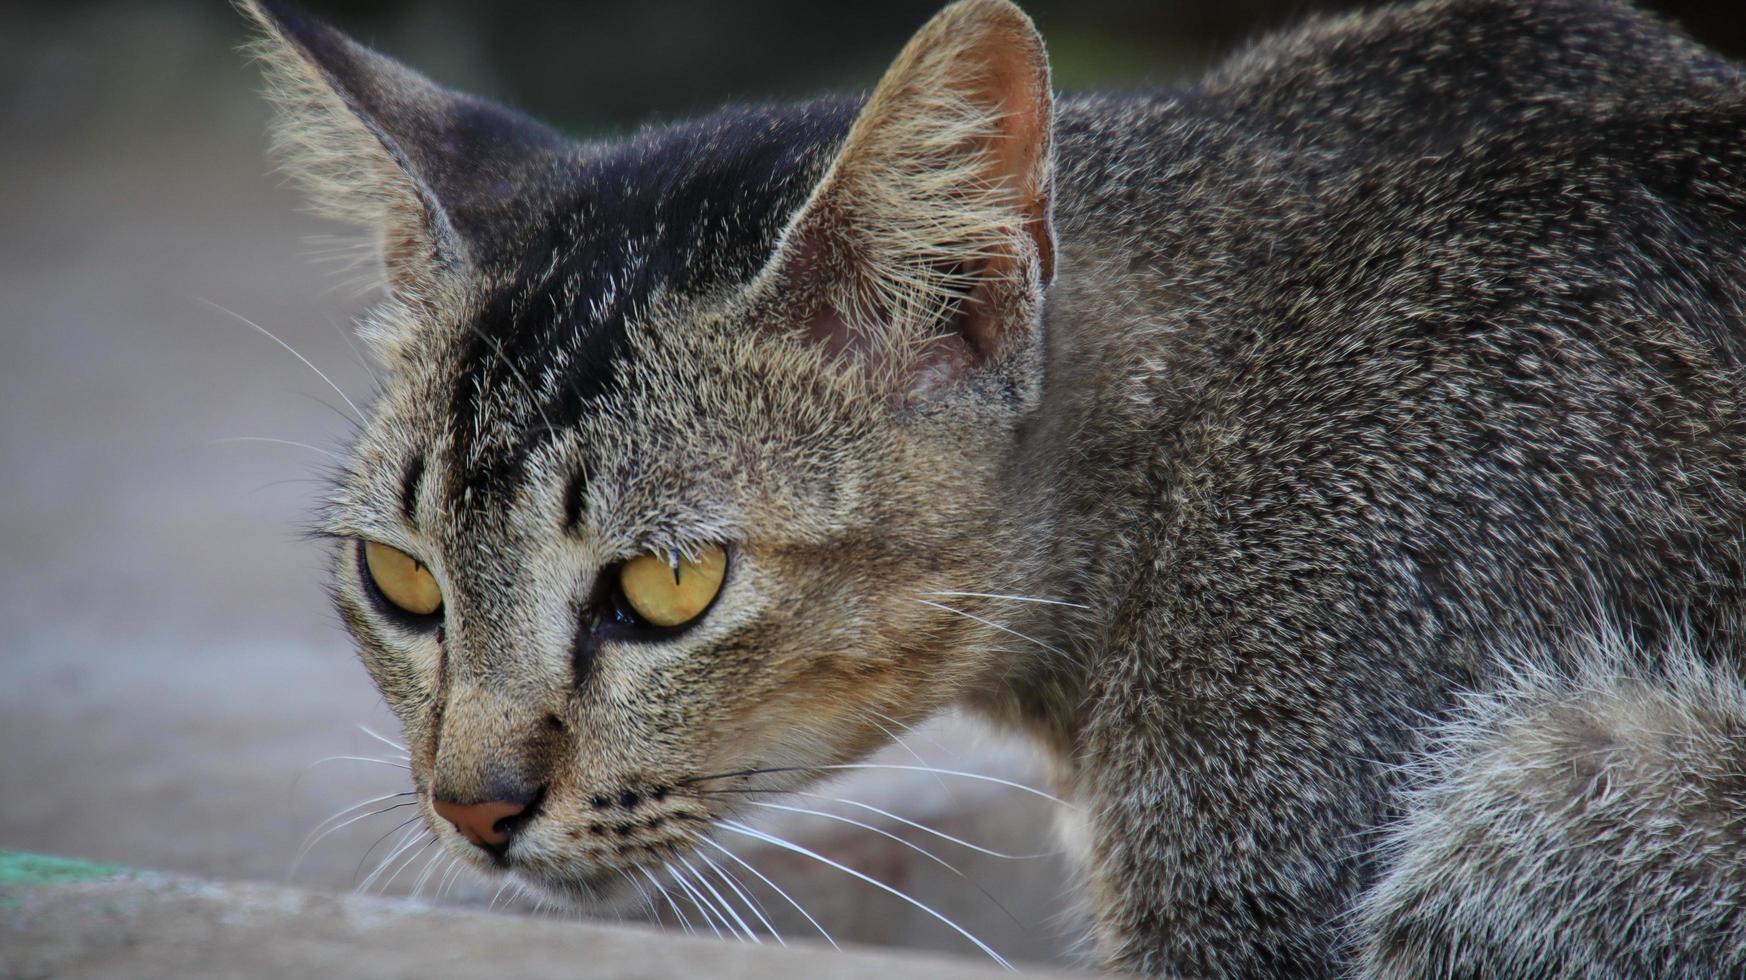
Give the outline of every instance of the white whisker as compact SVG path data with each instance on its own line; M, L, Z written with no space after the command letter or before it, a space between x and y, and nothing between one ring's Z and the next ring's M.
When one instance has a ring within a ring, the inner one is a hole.
M1084 604L1060 600L1033 597L1010 595L963 591L931 591L918 594L922 596L957 597L971 597L997 599L1061 606L1079 609L1089 609L1090 607Z
M761 940L749 927L733 906L705 876L681 854L675 857L693 876L695 883L706 889L719 903L719 907L732 917L745 937L755 944L761 944Z
M814 816L850 825L878 834L918 853L961 878L967 878L961 870L921 846L894 833L853 818L812 809L747 799L746 804L752 806Z
M399 865L380 883L377 894L386 895L389 888L396 879L417 861L420 856L432 845L438 843L438 837L433 834L421 843L415 843L415 847L401 859Z
M303 355L263 326L235 312L203 298L197 300L217 311L232 317L259 332L289 352L316 374L345 401L355 415L358 423L363 424L365 415L337 384Z
M1010 854L977 845L926 825L874 806L846 798L832 797L810 792L796 791L793 795L812 798L860 808L929 834L943 840L992 857L1011 860L1033 860L1055 856L1053 852L1044 852L1032 854Z
M338 761L352 761L377 764L391 767L410 772L410 766L400 762L371 757L344 755L335 755L319 759L305 767L306 770L326 763Z
M907 735L915 736L922 739L939 751L954 756L959 755L956 751L947 747L923 728L904 723L888 714L869 707L862 709L899 728ZM925 766L926 760L921 760Z
M721 843L709 837L701 837L702 841L714 847L772 889L800 913L806 920L833 948L840 949L833 937L824 929L810 913L784 890L752 865L727 848Z
M966 939L1004 968L1010 970L1014 969L1007 960L978 938L950 919L920 901L893 887L872 877L801 846L750 827L737 821L723 820L717 823L724 828L816 860L876 887L926 913L947 926Z
M345 458L335 452L302 442L285 439L266 437L239 436L237 437L227 437L211 440L211 444L254 443L275 444L298 448L317 453L343 464L347 462Z
M709 778L718 779L738 775L753 775L768 771L772 772L818 770L890 770L927 772L964 778L999 785L1018 790L1076 811L1081 808L1065 800L1037 788L998 777L963 771L921 765L864 763L839 763L776 768L769 770L754 770L744 773L731 773Z
M708 904L699 891L692 886L687 878L669 863L663 861L663 866L672 880L684 893L698 911L705 924L718 939L723 938L722 933L716 924L720 914L712 914L714 908Z
M367 894L369 888L386 870L389 865L415 843L424 832L421 826L409 826L420 819L415 817L400 826L406 829L395 845L391 846L389 853L381 860L354 890L357 894Z
M356 726L364 733L409 758L409 752L406 746L384 736L365 725L360 724Z
M323 820L306 837L296 853L287 874L288 880L294 876L301 863L316 844L329 835L366 818L382 814L405 806L414 805L414 801L408 801L354 816L330 827L325 826L360 808L404 796L412 795L410 791L387 794L350 806Z
M440 866L442 860L446 855L440 847L426 862L425 866L415 880L409 897L414 900L418 900L423 888L435 870ZM433 835L432 843L436 843L436 839Z
M916 601L928 606L955 614L1024 640L1066 659L1071 663L1074 659L1067 652L1014 629L962 610L940 603L918 598Z
M696 935L689 921L672 896L653 874L645 868L639 867L638 869L650 882L665 901L685 932L690 935Z
M722 867L706 854L698 850L695 854L736 894L747 908L760 922L768 933L783 947L786 943L767 918L761 903L748 893L733 873Z
M444 900L449 891L458 879L463 866L460 860L451 856L448 865L440 877L436 888L433 894L433 902L440 903Z
M652 898L646 890L622 868L613 869L635 889L641 898L648 913L650 923L659 923L659 910L654 904Z

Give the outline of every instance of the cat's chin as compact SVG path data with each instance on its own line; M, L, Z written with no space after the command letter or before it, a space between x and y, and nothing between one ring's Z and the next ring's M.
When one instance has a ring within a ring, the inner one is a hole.
M641 899L624 876L607 869L578 873L573 876L567 876L539 873L523 868L510 868L497 873L525 888L541 903L590 916L629 917L642 907Z

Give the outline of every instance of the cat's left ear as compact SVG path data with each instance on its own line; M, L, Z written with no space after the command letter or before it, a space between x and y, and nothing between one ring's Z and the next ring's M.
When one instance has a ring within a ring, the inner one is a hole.
M289 5L271 0L237 0L262 31L252 50L263 63L270 98L278 110L275 134L286 172L303 184L318 210L378 232L382 264L392 293L413 307L441 304L450 288L467 282L513 251L530 215L555 183L552 177L575 152L574 145L546 127L499 105L443 88L393 60L372 51Z
M1007 0L962 0L941 11L909 42L865 104L826 174L784 232L773 258L753 287L754 304L769 323L802 324L805 337L837 356L850 357L909 392L926 393L1021 350L1034 338L1043 290L1053 274L1051 94L1048 63L1041 38L1027 16Z

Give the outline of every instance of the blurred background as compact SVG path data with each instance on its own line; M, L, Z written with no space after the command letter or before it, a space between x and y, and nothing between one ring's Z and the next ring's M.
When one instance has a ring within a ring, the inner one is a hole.
M4 2L0 10L0 720L0 845L218 877L281 880L332 890L358 886L477 904L494 901L495 886L450 877L397 828L407 812L342 808L405 788L393 751L358 726L398 735L324 600L324 549L298 537L323 467L346 440L345 403L300 357L361 404L371 396L372 376L348 338L348 320L369 301L348 230L307 217L265 159L265 118L254 71L237 52L243 22L223 2ZM787 99L868 85L937 2L832 3L807 0L314 2L307 5L352 34L449 84L508 101L577 134L597 136L709 109L729 100ZM933 904L1012 957L1033 960L1068 958L1077 933L1065 866L1056 856L1010 861L941 842L903 824L851 811L893 837L799 813L768 825ZM1298 0L1030 0L1064 90L1182 82L1247 39L1312 12L1355 5ZM1053 852L1049 804L986 784L893 770L830 789L1005 852ZM964 942L917 911L802 858L746 852L840 939L966 950ZM1040 781L1028 751L949 718L881 758ZM1739 0L1665 0L1651 4L1718 49L1746 55L1746 18ZM809 925L765 892L778 928L799 936ZM292 874L296 854L313 829L352 822L316 842ZM966 876L943 871L907 845L935 847ZM301 354L293 356L247 322L273 332Z

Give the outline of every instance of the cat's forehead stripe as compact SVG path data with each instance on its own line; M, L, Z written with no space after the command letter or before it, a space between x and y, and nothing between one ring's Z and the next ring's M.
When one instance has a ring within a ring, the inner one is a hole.
M418 496L426 470L426 459L420 452L409 461L403 476L400 499L402 514L408 524L416 525L416 507Z
M842 100L787 110L758 107L733 109L699 120L649 131L581 164L557 199L553 213L528 218L532 231L520 260L459 336L450 402L461 472L453 473L450 491L495 497L519 483L528 453L575 424L634 371L626 334L656 294L680 302L751 277L767 258L784 223L803 200L850 122L857 102Z

